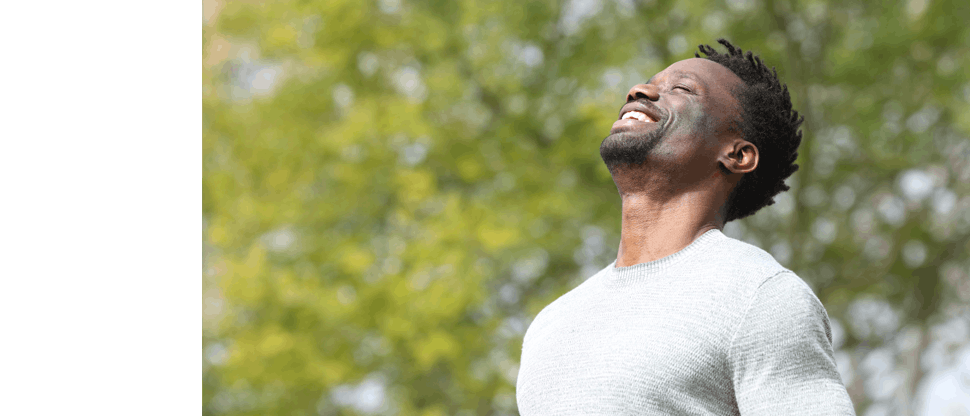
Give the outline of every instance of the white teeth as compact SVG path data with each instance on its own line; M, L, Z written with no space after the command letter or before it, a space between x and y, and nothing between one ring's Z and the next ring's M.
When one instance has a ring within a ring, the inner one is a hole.
M630 111L622 115L621 119L636 119L642 122L654 122L654 120L650 119L646 114L638 111Z

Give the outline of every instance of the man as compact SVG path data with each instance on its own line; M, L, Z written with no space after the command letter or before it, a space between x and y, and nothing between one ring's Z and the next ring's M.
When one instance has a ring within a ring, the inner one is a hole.
M834 363L828 315L821 303L804 281L761 249L726 236L720 232L726 222L745 217L774 202L772 197L790 188L783 181L799 168L794 164L801 139L799 114L793 110L787 89L759 58L720 38L729 53L723 54L704 44L699 48L706 56L679 61L628 92L626 103L599 151L622 197L622 235L616 261L540 311L526 332L516 390L521 415L854 415L854 409Z

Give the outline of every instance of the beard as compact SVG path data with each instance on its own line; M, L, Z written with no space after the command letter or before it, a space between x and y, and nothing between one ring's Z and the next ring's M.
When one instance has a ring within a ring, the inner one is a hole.
M663 133L662 124L649 131L645 132L621 132L610 135L603 140L600 147L600 155L610 172L614 173L617 168L630 165L641 165L646 159L649 154L658 144Z

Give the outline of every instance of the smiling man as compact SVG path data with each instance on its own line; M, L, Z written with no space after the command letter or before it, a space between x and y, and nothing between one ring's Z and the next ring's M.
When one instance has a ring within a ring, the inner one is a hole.
M707 56L678 61L630 91L618 119L599 149L622 198L621 238L616 261L543 309L527 329L516 387L517 402L521 415L854 415L853 406L834 363L829 319L823 305L803 280L761 249L722 234L724 223L746 217L773 203L773 196L789 189L783 181L797 170L796 159L802 120L793 109L787 89L758 58L720 38L728 53L722 54L704 44L699 49Z

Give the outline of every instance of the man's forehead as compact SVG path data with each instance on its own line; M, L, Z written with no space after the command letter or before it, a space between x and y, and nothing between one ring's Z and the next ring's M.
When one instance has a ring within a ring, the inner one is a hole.
M648 83L665 76L681 76L694 79L702 82L722 84L727 83L731 85L742 81L739 77L730 70L722 65L708 59L695 57L675 62L659 73L653 76Z

